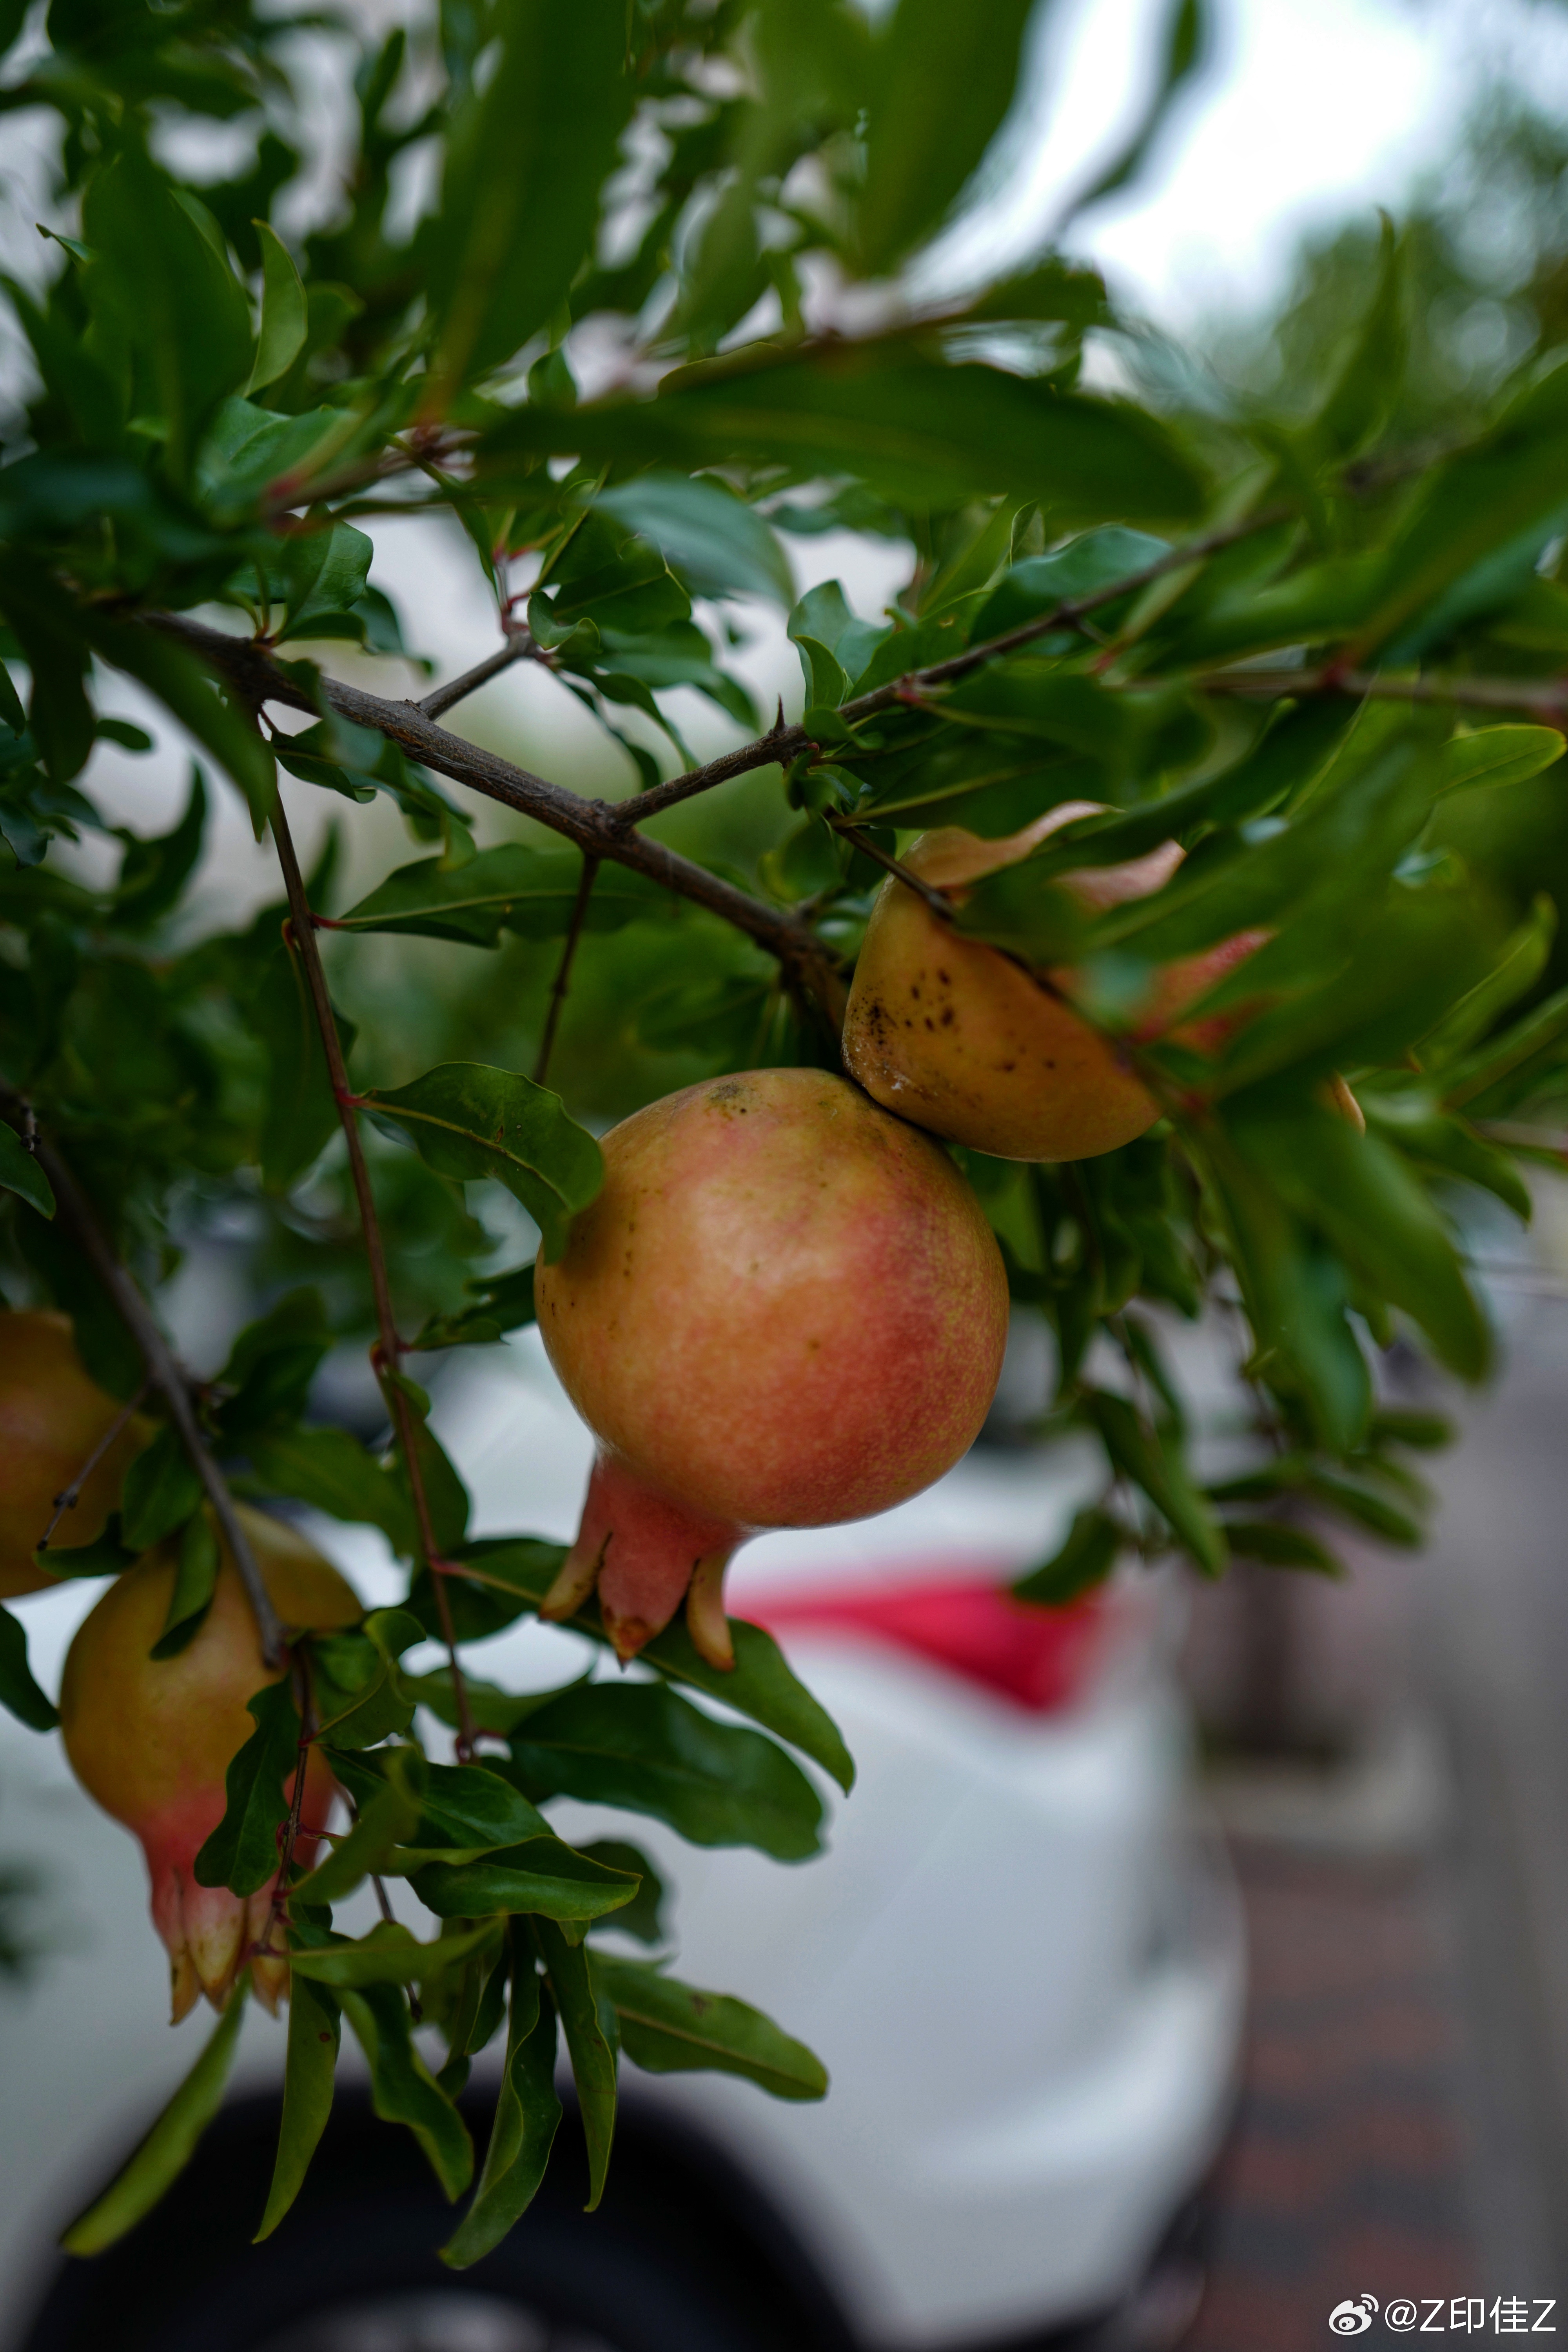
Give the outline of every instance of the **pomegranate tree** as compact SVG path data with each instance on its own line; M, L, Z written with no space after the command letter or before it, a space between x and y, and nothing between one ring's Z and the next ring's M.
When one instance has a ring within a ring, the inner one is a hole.
M173 1656L150 1655L163 1629L177 1570L176 1546L157 1546L111 1583L79 1629L68 1654L60 1695L61 1728L72 1769L88 1792L140 1840L148 1864L153 1923L170 1955L172 2020L179 2022L203 1993L221 2010L247 1964L262 1998L272 2007L288 1980L281 1937L266 1938L276 1882L247 1897L196 1882L195 1857L225 1814L226 1767L256 1728L246 1702L284 1670L266 1666L250 1603L226 1548L207 1615L193 1640ZM242 1523L274 1608L289 1629L334 1629L353 1623L363 1612L350 1584L314 1549L281 1522L241 1507ZM324 1760L312 1749L307 1767L298 1857L307 1861L332 1800L332 1780Z
M57 1580L32 1557L53 1522L58 1520L48 1548L64 1551L94 1542L118 1502L126 1469L149 1433L145 1421L129 1418L83 1368L67 1316L47 1310L0 1313L0 1600L47 1587ZM60 1505L74 1486L75 1504Z
M964 938L903 882L889 877L878 898L856 970L843 1033L846 1066L878 1101L920 1125L971 1148L1005 1159L1056 1161L1100 1156L1134 1139L1155 1123L1160 1107L1134 1069L1128 1047L1177 1031L1182 1015L1262 942L1266 932L1247 929L1207 951L1172 962L1155 976L1123 1043L1076 1010L1077 976L1067 967L1036 975L987 943ZM964 886L1025 858L1059 826L1099 811L1096 803L1068 801L1013 835L991 841L952 826L918 839L900 861L916 876L960 905ZM1104 868L1081 868L1063 876L1064 886L1096 911L1149 895L1171 878L1184 855L1171 840L1141 857ZM1201 1024L1194 1043L1215 1045L1233 1023Z
M581 1528L544 1613L569 1616L595 1585L618 1654L630 1657L665 1625L685 1597L698 1650L716 1665L732 1658L721 1596L723 1565L744 1537L766 1528L816 1526L884 1511L938 1478L973 1442L995 1391L1007 1325L1006 1281L997 1245L971 1191L941 1150L834 1075L799 1069L756 1071L691 1087L640 1110L605 1138L605 1184L559 1260L536 1270L541 1333L562 1381L599 1443Z

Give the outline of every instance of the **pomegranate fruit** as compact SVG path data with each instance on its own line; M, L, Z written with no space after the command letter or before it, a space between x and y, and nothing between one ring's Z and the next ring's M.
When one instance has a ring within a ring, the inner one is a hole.
M1131 1141L1155 1122L1160 1108L1118 1045L1073 1009L1075 976L1070 969L1052 970L1040 982L996 949L957 933L904 884L890 877L879 895L858 962L846 1015L843 1048L847 1067L879 1103L945 1138L1003 1159L1055 1161L1098 1156ZM1236 1027L1235 1013L1176 1029L1181 1014L1262 943L1267 933L1248 930L1197 955L1172 962L1159 975L1131 1034L1140 1043L1173 1032L1201 1049L1213 1050ZM1082 802L1062 804L1020 833L990 842L956 827L933 831L917 842L902 860L914 874L961 901L962 886L1023 859L1058 826L1099 810ZM1134 861L1067 874L1063 884L1096 910L1150 895L1168 880L1184 855L1173 840Z
M56 1514L56 1499L78 1478L121 1415L121 1408L89 1378L78 1355L68 1318L51 1311L0 1312L0 1601L46 1588L58 1581L32 1558ZM65 1511L49 1542L51 1550L77 1549L98 1538L117 1503L128 1465L150 1434L150 1423L134 1415L112 1440L82 1481L77 1504Z
M163 1629L175 1575L177 1541L151 1550L110 1586L79 1627L66 1659L59 1703L66 1751L78 1780L100 1806L139 1837L148 1863L153 1922L171 1957L172 2021L179 2022L202 1993L222 2009L249 1958L258 1991L270 2008L287 1986L287 1963L251 1952L265 1933L275 1881L247 1899L195 1882L194 1859L226 1811L226 1768L257 1727L246 1702L282 1671L266 1666L251 1608L226 1545L209 1614L193 1641L181 1653L160 1661L148 1654ZM344 1579L291 1528L242 1507L241 1517L266 1587L287 1630L342 1628L362 1616L361 1602ZM325 1762L313 1752L307 1766L302 1825L322 1827L334 1787ZM307 1862L316 1841L302 1835L295 1853Z
M746 1536L768 1528L824 1525L883 1511L937 1479L972 1444L996 1390L1007 1324L1007 1286L998 1247L971 1190L939 1147L833 1074L801 1069L752 1072L689 1087L644 1108L605 1136L604 1190L575 1222L563 1256L536 1270L538 1321L553 1366L599 1444L578 1537L542 1613L569 1617L596 1583L608 1632L625 1659L669 1622L684 1594L693 1642L713 1665L733 1664L721 1588L725 1562Z

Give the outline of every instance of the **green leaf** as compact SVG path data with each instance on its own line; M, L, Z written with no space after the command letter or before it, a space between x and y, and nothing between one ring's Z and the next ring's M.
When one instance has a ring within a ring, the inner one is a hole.
M590 2181L589 2211L597 2206L605 2188L616 2118L616 2058L603 2029L586 1947L572 1944L552 1921L540 1918L531 1924L565 2036L586 2143Z
M272 753L253 725L214 690L212 677L185 648L146 626L89 614L82 626L95 654L135 678L159 699L223 767L245 797L258 832L271 812L276 790L276 772Z
M596 1840L578 1850L585 1856L611 1868L632 1873L641 1880L634 1899L599 1923L651 1946L667 1941L667 1932L662 1923L662 1906L667 1891L663 1881L643 1849L624 1840Z
M220 1409L220 1424L226 1443L277 1423L293 1423L306 1409L313 1376L332 1343L332 1333L320 1289L303 1286L287 1293L265 1314L242 1328L233 1343L216 1384L228 1393Z
M157 1544L189 1519L200 1502L204 1490L199 1475L174 1427L166 1423L133 1460L125 1476L121 1504L122 1541L138 1553Z
M445 1976L494 1939L494 1923L485 1918L470 1928L420 1944L406 1925L381 1922L357 1941L342 1940L291 1954L290 1970L338 1992L426 1982Z
M261 250L263 278L262 315L252 367L243 391L247 395L275 382L288 371L305 344L308 329L308 306L304 289L291 255L268 222L258 220L253 223Z
M406 2124L425 2153L448 2201L460 2195L473 2176L473 2147L461 2116L434 2080L412 2041L411 2021L406 2002L397 1987L388 1984L342 1990L341 2004L370 2067L373 2109L382 2120Z
M207 804L205 782L200 768L193 761L187 805L175 827L164 836L145 840L122 833L126 846L114 895L111 917L116 928L140 929L152 925L174 908L201 854Z
M394 1608L371 1612L359 1627L331 1634L314 1633L309 1641L312 1684L321 1738L329 1736L334 1749L361 1749L408 1730L416 1702L396 1664L401 1654L422 1637L423 1626L410 1612Z
M379 1527L397 1550L406 1555L415 1549L416 1535L406 1495L397 1481L349 1433L326 1426L256 1431L243 1440L254 1478L266 1492L304 1503L341 1520Z
M1271 1566L1302 1569L1335 1580L1342 1580L1348 1574L1343 1563L1327 1545L1305 1529L1281 1521L1227 1521L1224 1525L1233 1557Z
M676 1682L687 1684L772 1732L817 1762L847 1792L856 1778L853 1761L833 1720L792 1672L773 1637L761 1628L732 1617L729 1622L737 1663L731 1671L713 1668L697 1654L682 1619L672 1622L639 1653L641 1662ZM525 1592L535 1607L545 1598L560 1565L558 1549L521 1542L504 1563L504 1581L510 1591ZM569 1622L572 1630L610 1648L596 1601L592 1598ZM481 1554L476 1571L485 1573L489 1564Z
M110 309L149 377L157 413L166 425L168 463L177 478L187 471L202 425L219 399L243 383L251 367L253 341L248 302L238 280L176 191L136 148L128 146L92 175L83 198L83 236L97 257L89 273L95 296Z
M163 1631L149 1654L159 1661L178 1654L195 1638L205 1622L214 1595L220 1561L220 1550L216 1533L207 1509L198 1505L186 1523L181 1538L175 1574Z
M1511 933L1491 970L1452 1004L1437 1024L1418 1040L1418 1056L1424 1070L1441 1069L1491 1030L1502 1012L1520 996L1532 989L1545 969L1557 929L1557 908L1545 893L1537 893L1527 919Z
M655 1965L609 1956L595 1948L588 1957L595 1990L613 2003L618 2018L624 2054L649 2073L718 2071L742 2076L780 2098L814 2101L826 2095L827 2073L815 2054L759 2011L732 1997L704 1991L663 1975Z
M472 1305L429 1318L412 1343L416 1351L461 1345L493 1343L510 1331L531 1325L536 1319L534 1291L535 1265L531 1262L498 1276L473 1277L465 1282L464 1289L474 1297Z
M1345 1119L1300 1098L1260 1087L1250 1098L1232 1098L1226 1120L1235 1140L1296 1212L1318 1226L1342 1258L1377 1295L1405 1310L1424 1329L1440 1359L1467 1380L1479 1380L1487 1369L1491 1347L1486 1323L1465 1280L1454 1245L1435 1207L1394 1152L1370 1132L1360 1136Z
M631 109L633 90L624 70L627 23L619 0L576 0L566 9L544 0L516 0L502 20L503 47L483 96L462 110L450 133L440 214L426 232L427 283L433 291L436 331L431 410L438 415L462 385L510 359L558 310L592 245L601 184L615 166L618 136Z
M245 1985L240 1982L195 2063L111 2184L63 2233L59 2243L68 2253L86 2257L101 2252L122 2238L156 2205L193 2157L203 2132L217 2113L233 2061L245 2009Z
M52 1220L57 1206L51 1186L39 1163L11 1127L0 1118L0 1189L16 1192L41 1216Z
M718 465L785 466L815 479L824 472L856 473L889 498L921 508L955 505L986 493L1048 502L1061 525L1129 515L1179 519L1199 513L1205 495L1201 478L1165 427L1143 412L975 363L944 366L889 341L820 347L809 356L750 353L689 369L652 400L592 404L565 417L531 407L495 427L476 451L479 487L523 455L577 454L590 462L643 460L691 469Z
M225 1887L244 1897L258 1892L277 1874L279 1860L277 1832L289 1814L286 1787L299 1763L300 1719L287 1676L263 1688L246 1704L258 1727L229 1762L226 1776L226 1806L223 1818L197 1853L193 1870L198 1886Z
M1387 215L1383 217L1378 283L1342 364L1313 423L1313 438L1328 456L1342 460L1351 457L1374 438L1388 418L1398 394L1406 361L1409 338L1406 249Z
M503 930L534 940L563 937L571 927L582 876L582 857L574 851L535 849L521 844L501 844L455 867L434 858L398 869L339 919L348 929L446 939L487 947L496 946ZM597 874L584 927L596 933L616 929L631 921L670 915L676 903L668 893L639 873L606 865Z
M1440 791L1447 792L1476 785L1500 786L1527 781L1554 764L1561 758L1568 740L1558 729L1531 724L1505 724L1452 736L1438 753L1441 774Z
M406 1087L366 1097L367 1106L377 1118L405 1125L421 1155L437 1172L458 1181L497 1180L514 1194L540 1225L547 1262L555 1262L563 1252L573 1217L595 1197L603 1179L603 1158L595 1139L568 1117L559 1097L521 1076L476 1064L442 1064Z
M1365 1114L1370 1130L1415 1161L1476 1185L1494 1195L1526 1224L1531 1220L1532 1205L1530 1192L1511 1158L1477 1135L1466 1120L1439 1109L1431 1096L1414 1089L1387 1094L1370 1088L1366 1090Z
M254 2243L270 2235L294 2203L331 2115L341 2036L341 2007L331 1992L294 1970L291 1974L282 2107L275 2166L264 2211Z
M653 471L597 493L594 505L654 542L693 593L715 598L735 593L760 595L789 607L795 596L790 567L774 533L764 519L716 480Z
M1144 1492L1202 1570L1212 1577L1222 1573L1228 1559L1225 1536L1189 1475L1174 1433L1146 1427L1131 1401L1108 1391L1088 1390L1079 1406L1084 1419L1098 1431L1114 1466Z
M653 1815L698 1845L751 1844L780 1860L798 1860L819 1850L822 1807L810 1780L777 1745L755 1732L716 1722L663 1684L590 1684L568 1692L529 1717L509 1741L513 1769L521 1785L536 1800L563 1795Z
M413 1842L422 1845L450 1846L471 1859L550 1833L547 1823L532 1804L503 1777L479 1765L451 1767L432 1765L428 1768L421 1817Z
M859 217L860 258L868 274L881 274L937 227L976 169L1012 103L1032 0L973 0L961 11L936 0L900 0L896 11L881 25L873 60L866 170Z
M28 1664L26 1637L23 1625L9 1611L0 1607L0 1703L32 1730L47 1731L58 1727L59 1713L34 1679Z
M1154 87L1142 115L1126 142L1072 206L1068 219L1128 184L1139 175L1164 128L1181 89L1207 62L1212 38L1210 19L1202 0L1174 0L1165 26Z
M420 1818L424 1758L418 1748L388 1751L383 1759L379 1787L369 1801L362 1804L349 1834L334 1841L329 1852L302 1885L301 1898L312 1904L338 1904L368 1876L384 1874L393 1868L396 1849L415 1836Z
M554 2086L557 2012L530 1955L513 1965L507 2050L492 2128L480 2179L470 2208L441 2252L441 2259L456 2270L468 2267L499 2243L528 2208L542 2179L562 2112Z
M473 1863L426 1862L409 1874L412 1890L431 1912L442 1918L483 1916L500 1912L524 1913L556 1920L580 1921L601 1917L632 1900L638 1890L635 1878L586 1859L553 1834L531 1839Z
M1114 1569L1119 1553L1127 1541L1126 1530L1102 1510L1086 1507L1075 1513L1068 1533L1056 1553L1012 1586L1013 1598L1034 1605L1062 1606L1103 1583Z
M1007 571L980 609L971 628L971 642L980 644L999 637L1066 604L1105 589L1142 571L1170 552L1169 541L1114 525L1080 535L1049 555L1028 559Z

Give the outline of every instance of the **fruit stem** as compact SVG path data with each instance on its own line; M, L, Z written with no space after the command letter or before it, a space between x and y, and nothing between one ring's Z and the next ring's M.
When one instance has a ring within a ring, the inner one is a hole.
M78 1505L84 1486L100 1462L116 1443L146 1398L149 1383L144 1381L130 1402L121 1409L75 1475L62 1490L53 1497L54 1511L44 1535L34 1549L37 1553L47 1549L57 1528L65 1514Z
M374 1303L378 1339L372 1353L405 1470L423 1562L434 1571L442 1556L435 1535L419 1454L413 1410L397 1371L404 1347L396 1328L384 1247L357 1120L356 1097L353 1096L305 887L280 795L275 793L270 823L290 908L290 943L303 969L346 1144ZM477 1738L464 1676L458 1658L454 1621L443 1578L433 1571L431 1580L452 1676L459 1727L455 1749L460 1763L472 1760Z
M12 1088L0 1084L0 1113L28 1137L30 1149L51 1182L59 1213L138 1346L151 1385L163 1396L171 1421L198 1475L250 1602L265 1662L273 1667L281 1664L287 1652L283 1633L227 1486L206 1444L195 1414L186 1378L132 1276L113 1252L68 1163L36 1130L29 1104Z

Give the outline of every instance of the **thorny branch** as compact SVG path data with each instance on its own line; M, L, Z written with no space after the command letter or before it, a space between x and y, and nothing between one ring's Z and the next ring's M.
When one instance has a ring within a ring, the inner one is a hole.
M345 1140L373 1290L378 1336L374 1358L405 1469L421 1551L431 1576L444 1640L449 1654L458 1720L458 1751L461 1761L472 1759L476 1736L458 1657L450 1605L439 1570L442 1558L431 1520L412 1404L403 1386L400 1361L404 1347L397 1331L384 1244L353 1097L304 884L280 795L275 797L270 822L290 908L289 937L304 973Z
M251 1604L265 1662L277 1666L286 1654L284 1634L231 1496L199 1425L184 1374L133 1277L114 1253L69 1167L49 1143L33 1133L29 1146L51 1183L59 1211L139 1348L151 1385L162 1394L171 1421L205 1490ZM0 1085L0 1114L26 1134L28 1105L15 1090Z

